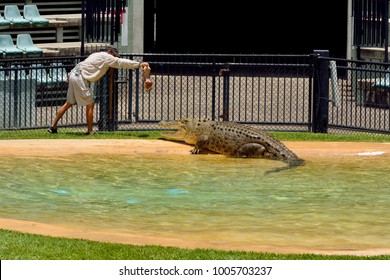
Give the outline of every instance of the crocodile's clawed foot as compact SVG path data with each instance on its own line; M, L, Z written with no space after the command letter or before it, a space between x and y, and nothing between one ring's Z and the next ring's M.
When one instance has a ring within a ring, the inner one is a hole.
M193 154L200 154L200 149L195 149L197 148L194 149L190 151L192 155Z

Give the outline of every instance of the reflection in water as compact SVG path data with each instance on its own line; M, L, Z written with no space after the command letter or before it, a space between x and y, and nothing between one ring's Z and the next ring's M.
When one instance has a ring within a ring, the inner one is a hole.
M111 232L140 234L149 236L170 237L186 240L228 245L291 246L312 249L355 249L388 248L390 243L390 166L389 155L324 157L307 160L305 165L275 173L265 174L270 170L283 167L285 163L271 160L230 158L220 155L203 155L193 156L157 154L103 155L80 154L57 157L31 157L27 158L4 156L0 163L0 217L41 222L83 229L97 229Z

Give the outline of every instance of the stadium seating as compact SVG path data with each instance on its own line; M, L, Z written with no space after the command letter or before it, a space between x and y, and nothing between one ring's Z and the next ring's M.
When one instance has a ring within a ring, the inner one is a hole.
M30 0L0 0L0 34L10 34L16 46L16 38L17 34L30 34L36 47L43 50L42 56L47 57L76 55L80 54L82 42L81 43L82 27L82 17L81 12L82 4L80 0L76 1ZM95 45L104 45L107 43L86 43L84 47L86 53L90 53L94 51ZM0 57L2 56L2 52L0 52Z
M0 53L2 53L3 57L16 56L23 56L24 52L20 49L15 46L12 39L11 35L7 34L0 34Z
M6 20L0 13L0 29L5 29L9 28L11 24L9 20Z
M17 5L6 5L4 8L4 18L9 21L10 21L11 26L14 27L28 26L30 25L30 21L25 19L21 14Z
M21 50L22 50L25 55L30 56L39 56L43 54L43 50L42 49L35 46L33 42L32 38L30 34L18 34L17 36L16 47Z
M49 69L49 74L53 82L65 84L67 83L67 79L68 75L64 65L61 63L52 63L50 68Z
M44 66L43 64L32 64L31 67L30 75L32 79L36 80L37 84L37 85L42 87L51 82L48 71L47 70Z
M39 11L37 5L31 4L25 4L23 10L23 16L25 19L30 21L30 24L38 26L46 26L49 24L49 20L41 16Z

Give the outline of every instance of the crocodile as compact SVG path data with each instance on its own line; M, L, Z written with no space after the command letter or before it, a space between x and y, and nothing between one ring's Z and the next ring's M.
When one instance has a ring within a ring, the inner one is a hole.
M194 145L194 149L190 153L197 154L203 150L207 150L233 157L245 157L252 158L257 157L284 161L294 166L300 165L304 162L295 153L288 148L280 141L265 131L252 126L233 122L223 121L214 121L207 119L190 119L186 118L172 121L162 121L158 124L164 128L175 130L177 132L163 133L163 136L176 140L184 141L186 144Z

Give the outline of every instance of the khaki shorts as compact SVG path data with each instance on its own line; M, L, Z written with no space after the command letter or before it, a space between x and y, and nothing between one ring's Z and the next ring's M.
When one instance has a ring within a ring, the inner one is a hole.
M72 70L69 76L69 80L67 96L67 102L73 105L77 103L77 105L84 106L91 104L95 102L94 97L91 91L90 87L90 83L84 79L80 72L76 70Z

